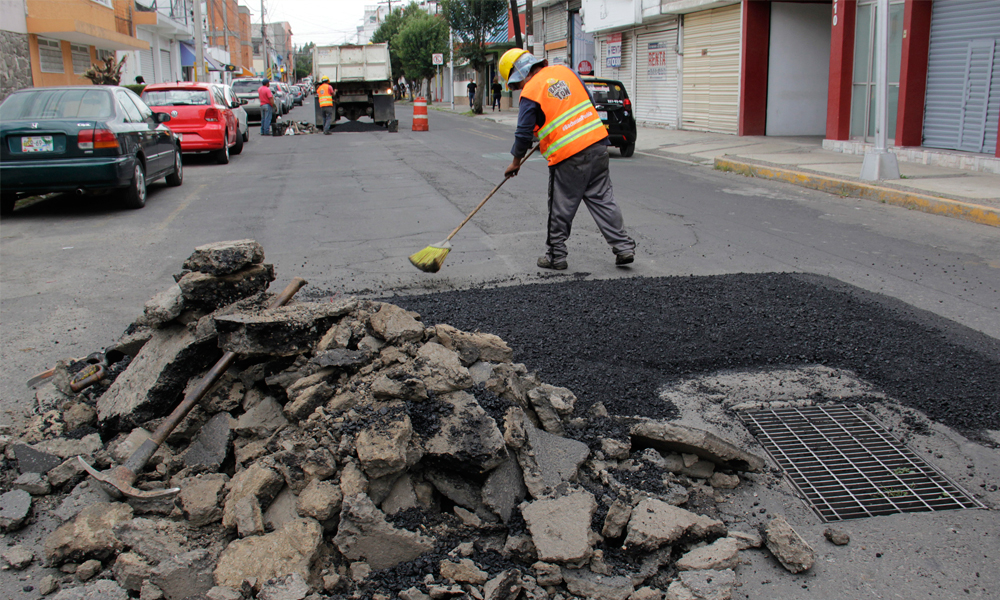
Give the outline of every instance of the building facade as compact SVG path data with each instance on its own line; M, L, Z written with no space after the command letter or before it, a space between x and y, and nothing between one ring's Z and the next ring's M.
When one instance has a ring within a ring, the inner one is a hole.
M119 58L127 56L121 83L134 83L139 75L148 84L183 80L187 78L184 72L184 45L190 46L194 29L191 15L192 5L190 0L136 0L131 17L134 24L136 37L146 43L150 47L129 52L119 52Z
M0 13L4 14L0 22L0 102L12 92L32 85L32 75L26 16L27 12L25 0L0 0Z

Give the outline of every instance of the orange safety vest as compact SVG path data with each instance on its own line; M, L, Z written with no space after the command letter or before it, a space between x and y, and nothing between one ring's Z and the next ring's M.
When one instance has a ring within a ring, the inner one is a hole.
M540 142L540 150L547 159L549 165L553 166L607 137L607 132L585 88L575 73L565 66L557 65L543 68L535 74L523 89L521 95L539 104L545 116L545 122L541 128L536 127L536 134Z
M333 87L328 83L323 83L316 89L320 107L333 107Z

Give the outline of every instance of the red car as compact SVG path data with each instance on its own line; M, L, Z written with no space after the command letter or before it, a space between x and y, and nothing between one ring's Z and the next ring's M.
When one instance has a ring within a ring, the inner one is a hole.
M242 153L244 140L239 132L239 125L232 106L225 101L226 97L220 85L198 82L149 84L143 91L142 98L154 111L167 113L172 117L167 126L176 133L181 140L181 152L213 152L219 164L228 164L230 155L236 155Z

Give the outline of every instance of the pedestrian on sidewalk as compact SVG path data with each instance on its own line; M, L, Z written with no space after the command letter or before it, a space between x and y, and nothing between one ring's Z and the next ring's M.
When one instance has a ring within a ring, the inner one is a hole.
M494 111L500 108L500 104L503 87L499 80L499 76L495 76L493 81L492 88L492 107Z
M515 48L504 53L499 64L499 70L509 89L521 91L515 141L511 151L514 160L505 170L505 176L512 177L518 174L520 162L538 135L540 150L549 163L547 253L536 261L540 268L563 270L568 267L566 242L570 234L572 222L581 202L585 204L616 256L615 265L622 266L633 262L636 243L625 231L623 215L615 200L609 173L608 135L585 86L577 74L565 66L549 66L546 60L537 58L523 49Z
M467 90L469 98L470 108L474 108L474 100L476 93L477 85L474 81L470 81L467 86Z
M321 83L317 88L316 92L323 119L323 131L324 135L330 135L330 128L334 113L334 103L333 99L336 91L329 82L329 77L324 75L321 79Z
M273 94L270 88L270 83L269 79L264 79L261 86L258 90L259 100L261 111L261 136L271 136L271 124L273 112L275 107Z

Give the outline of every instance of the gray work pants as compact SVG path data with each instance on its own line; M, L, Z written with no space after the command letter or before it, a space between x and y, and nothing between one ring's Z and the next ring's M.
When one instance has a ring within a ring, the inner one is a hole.
M322 107L321 110L323 118L323 130L324 134L329 132L331 123L333 119L333 115L334 111L333 107Z
M548 192L549 208L547 243L549 258L554 261L564 260L567 255L566 242L570 234L572 222L581 202L584 202L606 240L612 247L615 255L634 253L635 241L626 234L623 216L614 198L609 172L609 157L607 146L595 144L549 168L550 175Z

